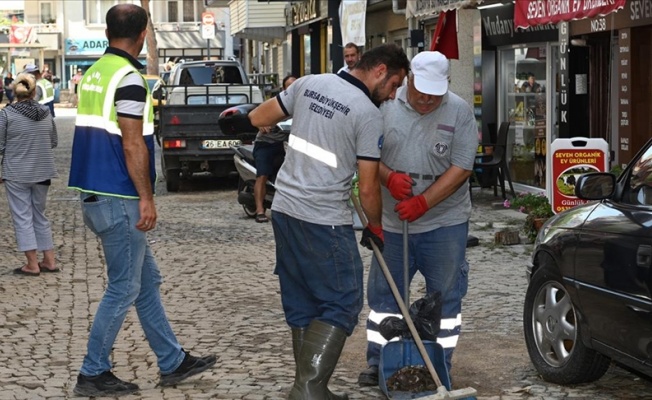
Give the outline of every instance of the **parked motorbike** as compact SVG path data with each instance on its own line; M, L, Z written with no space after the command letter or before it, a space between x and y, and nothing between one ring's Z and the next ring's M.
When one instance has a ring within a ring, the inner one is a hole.
M239 174L238 193L237 202L241 204L246 215L252 218L256 217L256 207L254 195L254 186L256 179L256 169L253 154L253 141L258 131L258 129L250 124L247 115L256 105L239 105L226 110L220 115L219 120L220 127L223 131L235 133L240 137L242 144L233 146L235 167ZM274 180L275 176L268 178L266 185L266 194L263 202L265 209L270 209L275 192ZM290 132L292 119L279 122L273 129L279 132ZM282 163L284 158L280 157L275 162L279 168Z
M253 141L258 131L256 127L252 126L247 114L257 106L253 104L244 104L229 108L221 113L218 120L220 128L223 132L236 133L242 141L242 145L232 146L234 153L234 162L239 175L238 194L237 200L243 207L245 214L253 219L256 215L256 208L254 196L254 186L256 178L256 169L253 154ZM274 177L269 178L266 185L266 195L263 203L266 210L270 209L275 192ZM292 125L292 118L278 123L273 129L289 133ZM354 229L359 230L364 229L357 214L351 206ZM278 166L284 161L280 158ZM287 150L287 142L285 144Z

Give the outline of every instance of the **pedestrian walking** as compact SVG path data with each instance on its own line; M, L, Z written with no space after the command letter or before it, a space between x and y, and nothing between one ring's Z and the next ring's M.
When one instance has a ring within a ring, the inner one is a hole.
M108 47L104 54L88 71L90 82L79 90L80 97L73 143L69 187L80 191L81 207L85 223L101 240L107 267L108 285L98 308L90 331L87 349L74 391L77 395L90 396L121 395L139 391L138 385L120 380L111 371L110 352L130 306L134 304L149 345L157 356L161 386L173 385L214 365L217 358L213 355L199 358L191 355L180 346L167 319L160 297L161 275L148 243L146 233L156 227L157 215L153 194L155 175L153 113L148 86L139 71L144 67L137 61L145 40L148 18L146 10L134 4L121 4L111 7L106 15Z
M73 107L77 107L78 103L78 89L80 84L83 77L83 71L79 68L78 68L75 75L73 76L71 80L71 84L73 85L73 90L72 103Z
M0 113L0 155L2 155L2 177L13 222L18 250L24 252L28 263L15 269L13 273L25 276L38 276L42 272L57 272L51 226L45 214L48 192L52 179L58 177L54 162L53 148L57 146L58 140L56 127L48 109L35 101L36 81L31 74L19 74L15 83L16 103L4 107ZM42 263L38 261L38 251L43 253Z
M14 101L13 76L11 72L7 72L7 74L4 78L4 90L7 97L8 104L10 104Z
M262 223L269 221L265 213L264 201L266 193L266 185L269 178L274 178L284 159L285 155L285 143L290 135L286 132L275 132L269 127L265 127L260 129L255 139L253 153L256 169L256 180L254 186L254 196L256 207L256 211L255 222ZM282 86L285 91L296 79L296 77L289 75L283 79Z
M287 324L291 327L296 367L295 381L289 399L346 399L346 395L338 396L331 393L327 386L347 337L352 334L363 304L363 268L353 229L351 212L347 204L350 195L351 181L358 165L360 199L369 221L362 234L362 244L369 248L372 240L382 248L381 206L378 167L382 142L382 116L376 106L394 95L409 70L409 61L401 48L392 43L368 50L350 73L310 75L298 79L286 90L261 105L250 114L251 124L260 127L273 125L291 115L293 120L286 156L275 183L277 189L272 207L272 221L276 245L276 272L279 276L282 303Z
M448 370L451 366L451 358L461 329L461 301L466 292L468 268L465 258L471 203L468 187L478 143L476 122L470 106L460 97L448 90L449 62L441 53L425 51L412 58L408 83L397 91L396 98L383 104L381 108L385 130L385 138L381 154L380 175L384 187L382 193L385 246L384 258L400 291L404 292L403 221L409 221L409 280L419 271L424 277L428 294L439 291L442 299L442 313L441 328L437 341L444 348ZM390 316L401 316L399 307L374 255L368 278L367 297L370 312L367 322L367 369L359 375L360 386L378 385L378 370L381 348L387 341L379 334L379 325L384 318Z

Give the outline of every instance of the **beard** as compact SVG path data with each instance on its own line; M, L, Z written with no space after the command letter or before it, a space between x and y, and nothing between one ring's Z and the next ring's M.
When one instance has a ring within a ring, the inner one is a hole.
M380 107L380 106L384 101L384 99L382 99L380 94L378 88L374 88L374 89L371 93L371 100L376 107Z
M371 99L374 104L378 107L385 101L388 100L389 96L387 95L382 95L381 92L382 90L386 85L391 76L387 75L382 82L378 83L371 92Z

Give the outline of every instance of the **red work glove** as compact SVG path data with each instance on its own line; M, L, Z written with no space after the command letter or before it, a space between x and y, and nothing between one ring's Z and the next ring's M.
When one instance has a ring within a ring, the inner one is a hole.
M429 208L425 199L424 195L418 195L402 201L398 203L395 207L394 211L398 213L400 220L408 220L408 222L412 222L419 218L427 212Z
M386 185L390 192L393 198L400 201L406 199L412 195L412 188L415 184L413 180L407 174L394 172L390 172L387 179Z
M383 233L382 226L375 226L371 224L367 224L362 234L362 238L360 244L368 249L373 250L371 243L373 241L381 252L384 250L384 237Z

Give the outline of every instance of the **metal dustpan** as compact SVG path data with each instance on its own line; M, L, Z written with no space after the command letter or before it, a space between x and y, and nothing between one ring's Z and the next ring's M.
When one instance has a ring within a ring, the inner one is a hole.
M402 368L408 366L425 366L426 364L418 349L414 340L408 339L401 339L401 340L386 343L381 350L379 370L379 387L388 399L416 399L436 394L436 391L432 391L416 393L397 391L390 391L387 386L387 380L398 371ZM450 380L445 361L445 354L441 345L432 341L423 341L424 346L439 378L446 389L450 390Z

